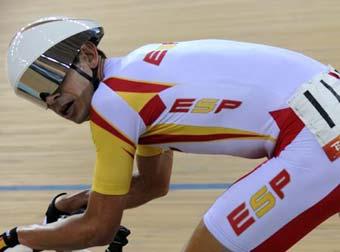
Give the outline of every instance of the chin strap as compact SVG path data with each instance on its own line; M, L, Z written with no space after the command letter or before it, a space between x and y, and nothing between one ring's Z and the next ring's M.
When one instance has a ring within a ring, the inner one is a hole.
M92 69L92 77L86 73L77 66L73 64L69 67L76 71L82 76L91 82L94 88L94 92L98 88L100 81L97 75L98 69L98 65L96 68Z

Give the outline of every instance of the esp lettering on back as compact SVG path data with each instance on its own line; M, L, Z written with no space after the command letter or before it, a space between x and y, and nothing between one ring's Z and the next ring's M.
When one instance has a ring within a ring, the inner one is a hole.
M218 113L225 109L234 109L238 108L241 104L243 102L239 101L226 99L204 98L198 100L194 98L180 98L175 100L172 106L171 105L170 113L179 113L177 112L186 113L209 113L211 112Z
M163 43L160 47L155 50L151 51L147 53L143 60L144 61L151 64L158 66L160 65L166 55L168 51L174 47L175 47L176 43L172 43L172 42L170 43Z

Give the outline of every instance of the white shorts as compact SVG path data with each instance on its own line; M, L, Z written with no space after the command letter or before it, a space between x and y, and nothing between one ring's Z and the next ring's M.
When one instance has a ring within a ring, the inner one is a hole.
M276 149L272 158L262 164L250 173L236 182L220 196L204 216L204 223L212 235L229 250L238 252L245 251L285 251L326 219L340 211L340 158L331 161L315 137L291 108L286 108L272 114L281 130Z

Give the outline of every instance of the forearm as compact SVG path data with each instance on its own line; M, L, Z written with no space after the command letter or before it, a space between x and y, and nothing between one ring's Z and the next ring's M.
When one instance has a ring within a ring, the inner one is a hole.
M38 250L70 250L81 249L100 245L96 239L95 232L92 224L85 218L83 214L79 214L57 222L46 225L37 225L22 227L18 227L18 234L19 242L24 245Z

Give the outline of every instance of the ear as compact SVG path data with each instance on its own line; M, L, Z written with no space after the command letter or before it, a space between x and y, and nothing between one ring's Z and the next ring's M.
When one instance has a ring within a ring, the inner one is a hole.
M99 60L99 58L97 48L92 42L88 41L82 45L80 49L81 53L81 55L91 69L93 69L97 67Z

